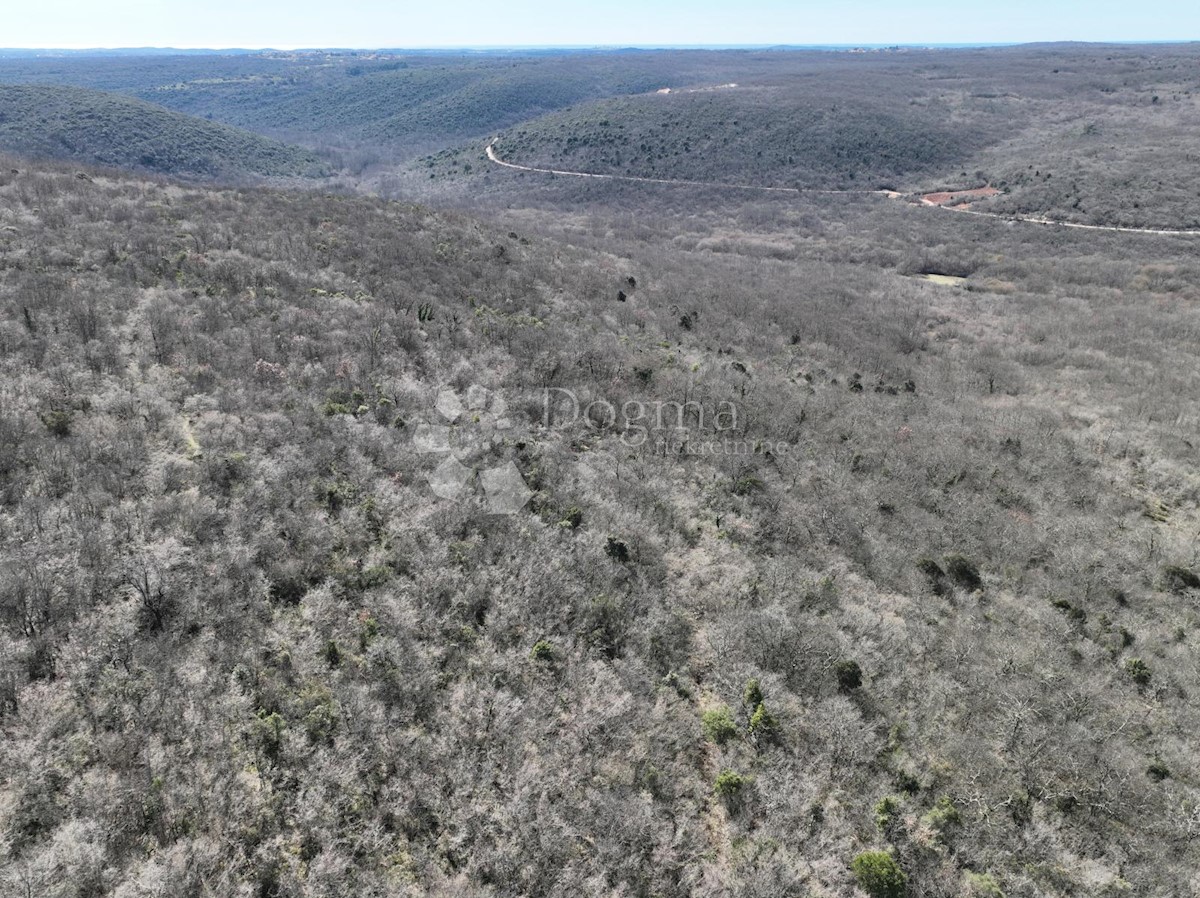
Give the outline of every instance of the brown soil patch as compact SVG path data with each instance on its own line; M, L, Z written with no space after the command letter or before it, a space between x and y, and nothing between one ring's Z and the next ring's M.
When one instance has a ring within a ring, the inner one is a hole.
M922 195L921 199L924 204L937 206L958 205L969 200L989 198L1000 194L1002 192L997 188L988 186L984 187L966 190L935 192Z

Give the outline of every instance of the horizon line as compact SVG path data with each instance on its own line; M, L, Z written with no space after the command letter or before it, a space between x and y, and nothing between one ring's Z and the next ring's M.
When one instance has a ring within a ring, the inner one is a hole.
M1200 43L1200 38L1135 40L1093 40L1049 39L1025 41L833 42L787 43L693 43L533 44L456 44L412 46L237 46L184 46L162 45L124 46L16 46L0 47L0 53L127 53L184 53L207 54L238 53L397 53L570 51L677 50L762 50L937 49L1003 48L1065 44L1092 46L1161 46Z

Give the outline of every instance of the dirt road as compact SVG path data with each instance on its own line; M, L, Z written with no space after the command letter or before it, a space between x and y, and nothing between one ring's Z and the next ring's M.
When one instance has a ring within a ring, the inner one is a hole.
M498 165L520 171L574 177L635 183L641 183L720 188L737 190L801 194L900 196L890 191L839 190L812 189L673 179L663 179L611 174L591 173L543 168L521 165L505 161L499 158L494 149L495 139L485 147L489 160Z
M505 161L494 150L495 138L486 147L487 158L497 165L514 170L562 176L626 182L715 188L778 193L804 194L878 196L901 200L906 194L884 190L836 190L780 187L673 179L648 178L624 175L592 173L527 166ZM914 204L914 208L934 208L952 212L1004 221L1083 230L1123 233L1195 237L1200 236L1200 229L1162 229L1092 225L1038 217L1033 217L983 211L963 205L945 205L935 202L923 201L918 205ZM948 191L940 195L951 196L971 191Z

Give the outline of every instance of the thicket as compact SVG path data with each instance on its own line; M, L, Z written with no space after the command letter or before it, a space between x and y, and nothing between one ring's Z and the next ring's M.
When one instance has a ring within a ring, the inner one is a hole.
M86 165L100 165L195 177L235 179L249 177L314 177L326 173L326 168L310 150L281 143L252 132L193 117L121 95L61 86L0 84L0 150L42 158L71 160Z
M518 210L485 209L485 221L382 200L76 177L73 169L0 164L0 866L5 894L519 895L850 893L863 849L884 845L913 894L1186 893L1196 862L1194 608L1194 476L1196 268L1189 246L1167 239L1030 231L887 204L781 203L589 185L533 187ZM603 420L545 428L540 392L550 386L590 399L735 403L744 455L674 455L653 442L634 450ZM469 406L449 434L472 488L460 499L439 498L429 484L444 454L417 450L446 419L448 389ZM470 474L512 463L533 495L517 515L491 514ZM911 262L970 265L966 285L947 288L907 277ZM552 214L586 200L590 217Z

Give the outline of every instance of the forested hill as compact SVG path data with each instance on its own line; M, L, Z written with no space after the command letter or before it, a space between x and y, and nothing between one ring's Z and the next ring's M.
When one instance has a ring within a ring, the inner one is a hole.
M1027 287L941 288L874 265L686 251L641 262L384 200L180 186L7 160L0 167L0 895L514 896L850 895L863 882L881 896L1185 895L1197 864L1195 750L1195 499L1175 398L1197 395L1189 355L1197 307L1142 281L1138 268L1104 259L1052 268L1074 278L1070 302Z
M0 84L0 150L43 158L72 160L84 164L140 169L165 174L196 177L312 177L323 173L326 167L312 152L233 127L197 118L125 96L66 86Z
M136 57L117 59L84 58L0 59L0 81L68 85L123 93L185 113L307 143L332 141L342 146L366 143L380 149L417 145L425 148L482 136L493 129L590 99L651 91L663 86L731 77L731 72L771 68L771 54L731 58L712 52L517 54L313 53Z
M935 103L904 106L891 97L807 95L790 85L786 88L743 86L610 99L584 104L511 127L502 134L498 147L515 161L530 165L632 176L797 187L873 188L907 182L961 164L974 149L989 142L995 117L976 109L962 114L974 116L973 130L951 122L948 109ZM828 93L851 91L837 84Z

